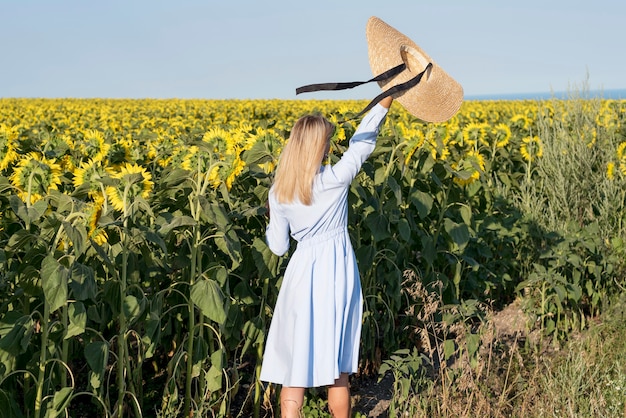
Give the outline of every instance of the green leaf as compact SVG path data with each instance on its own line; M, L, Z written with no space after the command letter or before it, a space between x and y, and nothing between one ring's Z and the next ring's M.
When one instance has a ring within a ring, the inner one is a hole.
M207 389L212 392L216 392L222 390L222 369L216 367L212 365L207 372L206 377Z
M74 302L69 304L68 309L68 314L69 322L67 331L64 340L81 334L85 331L87 320L87 314L84 306L82 302Z
M9 251L16 252L21 249L25 247L26 245L36 241L36 236L30 233L24 229L19 229L13 234L11 236L8 241L6 249Z
M123 307L124 313L129 320L129 322L133 322L139 318L143 312L144 306L144 301L139 302L138 298L133 295L126 295L123 301Z
M75 299L80 300L95 299L97 291L97 286L93 269L91 267L78 263L72 263L69 286Z
M224 295L221 289L215 280L209 279L204 279L198 281L193 284L190 293L191 298L194 304L200 309L202 313L210 319L221 325L226 319L226 313L224 307Z
M469 230L466 224L459 224L455 222L448 218L444 219L444 228L449 235L456 246L456 248L462 251L468 243L470 238Z
M410 200L417 210L418 216L422 219L426 218L430 212L432 208L434 200L428 193L423 192L419 190L414 190L410 196Z
M166 235L173 230L180 227L184 227L196 225L197 222L190 216L174 216L170 222L165 224L161 226L158 232L162 235Z
M256 316L245 323L243 327L242 332L244 340L244 345L239 356L243 357L251 346L257 346L258 344L262 344L265 339L265 324L263 320L260 316Z
M389 227L389 220L387 216L381 213L377 212L372 212L365 218L365 223L372 233L373 237L375 241L380 241L385 239L390 236Z
M33 322L29 315L22 315L22 313L17 311L10 311L4 315L0 321L0 349L5 351L11 355L16 356L24 352L30 343L30 339L33 333Z
M45 417L48 418L55 418L64 411L68 406L72 398L73 388L69 387L64 387L59 390L54 394L53 401L47 403L48 408Z
M224 233L219 233L215 235L214 241L220 250L229 256L232 262L231 269L233 270L237 268L240 264L242 260L242 255L241 244L237 235L235 231L231 227Z
M477 355L480 344L480 335L476 334L469 334L466 336L467 340L467 346L468 354L470 358L475 358L476 354Z
M280 257L273 254L263 239L256 237L253 242L251 249L254 262L256 268L260 279L273 278L277 276L280 265Z
M87 238L87 230L83 227L76 227L68 222L62 222L63 229L68 237L72 243L75 253L77 257L84 254L86 246Z
M410 241L411 233L411 229L409 223L406 219L403 218L398 220L397 226L398 232L400 236L405 242L409 242Z
M444 358L445 360L449 360L455 354L456 348L455 341L451 339L446 339L443 344L444 350Z
M45 298L49 305L50 312L53 312L62 306L66 305L68 293L68 280L69 272L67 268L63 266L52 256L48 254L42 262L41 272L42 286Z
M274 160L274 156L270 153L264 141L256 141L252 147L244 152L242 158L246 165L261 164Z
M230 221L227 214L222 205L216 202L208 202L203 196L201 199L203 211L203 215L204 215L207 221L217 226L219 229L224 230L230 225Z
M207 374L206 379L207 385L207 389L213 392L218 391L222 389L222 376L224 365L224 353L222 349L218 349L211 354L211 366Z
M29 207L16 195L13 194L9 196L9 203L11 207L17 216L25 222L30 223L37 221L47 211L48 207L47 201L43 199L39 200Z
M91 385L94 389L98 389L104 382L105 367L108 361L109 350L107 342L97 341L86 344L84 351L85 358L92 371L92 373L90 381Z
M429 265L433 265L437 253L435 245L431 236L424 235L421 239L422 248L421 255L426 261Z

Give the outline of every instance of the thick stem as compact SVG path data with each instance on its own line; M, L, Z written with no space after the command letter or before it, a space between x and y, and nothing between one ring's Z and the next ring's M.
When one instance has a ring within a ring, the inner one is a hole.
M188 303L188 329L187 352L187 364L185 390L184 409L184 416L186 417L190 415L191 396L193 365L194 336L195 322L195 310L194 303L189 296ZM189 278L189 289L191 290L195 282L197 263L197 256L200 239L200 232L197 225L194 228L194 243L191 249L191 262Z
M69 339L64 338L62 342L61 361L62 359L63 364L67 364L69 355ZM66 330L68 329L68 308L65 304L62 308L62 319L63 329ZM61 376L61 387L67 387L67 373L63 372Z
M49 331L49 317L50 315L48 302L44 300L44 308L43 317L41 321L41 327L42 331L41 344L38 379L37 380L34 417L36 418L40 418L41 414L44 381L47 358L47 350Z
M123 406L124 396L126 388L125 381L127 362L126 363L127 353L126 341L127 321L124 310L123 304L126 294L126 285L128 257L128 251L126 243L126 233L128 225L128 219L125 215L123 229L121 238L124 245L122 252L122 270L120 278L120 292L119 323L119 327L117 339L118 345L117 375L118 393L118 417L123 418Z

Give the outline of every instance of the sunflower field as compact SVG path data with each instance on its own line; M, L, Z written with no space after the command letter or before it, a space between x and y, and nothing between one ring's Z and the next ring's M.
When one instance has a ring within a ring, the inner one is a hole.
M336 162L358 124L353 118L367 101L29 99L0 99L0 417L129 416L261 416L269 406L272 388L258 381L265 337L288 257L275 257L265 245L266 199L277 159L295 120L306 113L319 112L337 125L329 159ZM480 315L477 303L498 308L520 297L546 336L558 342L602 310L607 297L624 288L626 261L626 101L575 98L538 101L466 101L455 118L443 124L423 124L394 103L375 149L351 187L349 228L361 271L365 305L361 352L361 374L376 374L385 360L398 349L421 347L419 310L426 304L413 290L417 285L434 289L445 304L460 307L466 323Z

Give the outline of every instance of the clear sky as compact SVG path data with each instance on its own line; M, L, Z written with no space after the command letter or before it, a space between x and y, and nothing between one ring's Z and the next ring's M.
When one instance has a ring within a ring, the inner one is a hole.
M315 1L281 0L171 0L0 0L0 97L200 98L221 99L277 98L332 99L371 98L380 92L375 83L340 92L318 92L295 96L295 88L309 83L366 80L372 76L368 61L365 26L369 16L377 16L413 40L462 85L467 96L478 95L567 91L584 86L592 90L626 89L626 0L537 0L511 1L481 0L319 0Z

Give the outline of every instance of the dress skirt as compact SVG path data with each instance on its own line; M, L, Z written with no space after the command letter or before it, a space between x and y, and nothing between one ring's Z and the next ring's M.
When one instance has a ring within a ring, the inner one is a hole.
M260 380L276 383L289 387L315 387L332 385L341 373L355 373L358 369L358 360L363 300L358 267L347 229L342 228L313 236L299 242L287 266L275 308L267 338Z

